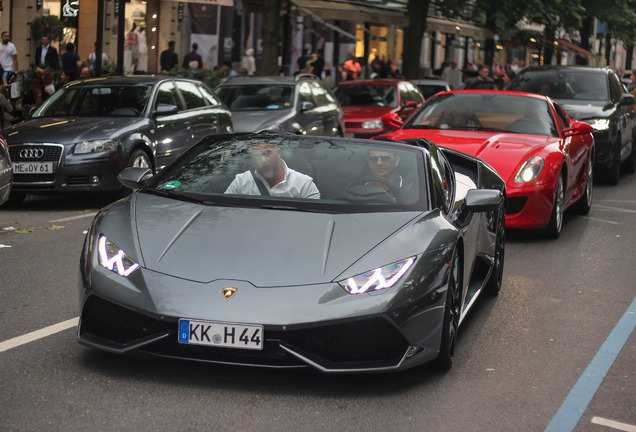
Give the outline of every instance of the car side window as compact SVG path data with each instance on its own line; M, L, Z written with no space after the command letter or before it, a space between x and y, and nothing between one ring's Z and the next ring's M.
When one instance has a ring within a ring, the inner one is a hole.
M327 105L332 102L329 99L329 95L326 89L320 83L316 82L311 82L311 86L317 105L321 106Z
M182 107L175 87L172 82L163 82L160 86L157 92L157 95L155 103L155 110L159 104L176 105L181 111Z
M422 103L423 101L422 97L420 93L415 86L410 83L405 83L410 95L409 100L415 101L418 105Z
M612 73L609 75L610 95L612 101L617 102L619 101L622 93L623 93L623 89L621 84L616 75Z
M568 119L566 115L561 107L555 103L554 107L556 111L557 115L557 120L560 131L561 130L569 128L570 126Z
M403 106L405 105L407 101L411 100L409 92L404 83L402 83L398 85L399 93L400 93L401 105Z
M198 86L199 89L203 97L207 102L208 104L213 106L218 105L220 105L220 101L206 88L202 86Z
M447 213L451 207L452 191L449 186L447 167L445 165L443 161L443 156L439 154L439 150L435 147L429 148L431 169L430 170L431 197L433 208L438 207L445 213Z
M299 89L299 94L300 104L301 106L303 102L310 102L315 105L315 103L311 89L308 82L304 82L300 84Z
M177 81L177 86L182 94L186 104L186 109L193 109L203 107L207 106L201 93L198 88L194 83L186 82L181 82Z

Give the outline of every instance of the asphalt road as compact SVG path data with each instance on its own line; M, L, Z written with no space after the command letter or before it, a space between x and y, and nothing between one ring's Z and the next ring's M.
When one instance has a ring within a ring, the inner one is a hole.
M545 431L636 431L636 292L636 176L628 175L615 187L596 185L592 210L588 217L567 216L561 238L552 242L535 233L509 232L503 286L499 297L480 300L461 327L454 367L446 374L424 367L396 374L327 376L309 370L279 371L108 355L78 345L72 320L78 316L78 260L84 232L97 208L108 203L106 199L29 198L20 208L0 208L0 431L201 431ZM34 332L61 323L63 330L51 329L49 336Z

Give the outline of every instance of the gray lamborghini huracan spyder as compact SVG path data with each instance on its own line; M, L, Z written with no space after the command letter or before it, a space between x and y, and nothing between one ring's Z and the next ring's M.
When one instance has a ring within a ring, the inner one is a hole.
M249 135L210 136L195 145L155 176L143 168L126 168L119 176L120 181L135 192L99 211L88 232L81 256L79 343L114 353L142 353L164 357L221 363L283 368L312 367L323 372L358 372L401 370L435 360L443 369L451 366L458 328L480 293L496 294L501 287L505 244L505 184L495 171L479 159L450 150L443 150L427 140L395 142L264 133Z

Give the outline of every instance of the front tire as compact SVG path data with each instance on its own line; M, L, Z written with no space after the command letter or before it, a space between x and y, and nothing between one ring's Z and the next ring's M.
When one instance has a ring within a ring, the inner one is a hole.
M560 235L562 229L564 208L564 185L563 176L559 174L552 211L549 223L545 231L545 233L548 238L557 239Z
M140 149L135 149L131 154L129 161L128 166L131 167L147 168L154 172L154 171L150 157L145 151Z
M496 223L496 232L494 258L493 267L489 278L484 289L484 291L487 295L496 296L499 292L501 288L503 277L505 250L505 206L502 205L498 211Z
M436 362L439 369L448 370L452 367L460 316L461 311L462 279L462 272L460 255L457 249L454 250L451 260L451 267L449 271L448 284L446 299L443 316L442 337L439 355Z
M587 175L585 187L583 195L579 199L575 205L574 210L579 214L583 215L587 215L590 210L592 205L593 187L593 162L591 157L589 158L587 169Z

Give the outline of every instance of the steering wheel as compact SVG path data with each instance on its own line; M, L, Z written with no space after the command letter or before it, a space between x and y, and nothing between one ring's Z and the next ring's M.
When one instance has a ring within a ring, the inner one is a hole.
M363 185L370 182L379 183L387 186L386 192L398 202L401 200L402 196L401 192L398 186L397 186L390 181L382 177L372 175L368 175L360 178L351 183L350 186Z

